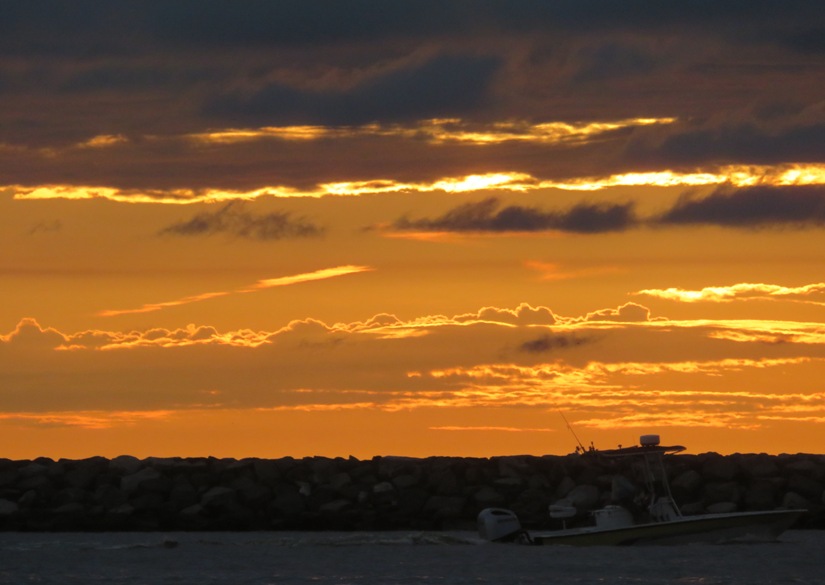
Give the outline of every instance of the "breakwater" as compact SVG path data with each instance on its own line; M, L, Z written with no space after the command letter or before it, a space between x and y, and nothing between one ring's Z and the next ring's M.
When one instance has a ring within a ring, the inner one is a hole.
M634 470L602 457L570 455L566 456L510 456L486 458L433 457L429 458L378 457L367 460L325 457L264 459L94 457L80 460L0 460L0 530L42 531L155 530L408 530L473 529L479 510L496 505L514 510L526 528L553 528L558 521L548 518L548 506L561 500L576 507L581 518L611 500L613 479L618 473L632 480ZM825 455L706 455L672 455L665 458L674 497L685 514L802 507L809 511L800 521L800 528L825 528Z

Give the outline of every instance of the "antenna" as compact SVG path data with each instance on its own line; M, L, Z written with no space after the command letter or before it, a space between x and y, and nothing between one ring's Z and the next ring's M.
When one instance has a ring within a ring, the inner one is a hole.
M578 445L578 448L580 448L582 453L586 452L586 450L581 442L578 437L573 428L561 410L562 409L557 409L557 411L560 415L564 421L567 427L573 435Z

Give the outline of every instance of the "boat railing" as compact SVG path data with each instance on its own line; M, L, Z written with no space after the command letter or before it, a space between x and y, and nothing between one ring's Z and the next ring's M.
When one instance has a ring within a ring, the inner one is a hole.
M673 496L664 462L664 455L681 452L686 449L682 446L660 446L658 435L643 435L639 446L603 451L596 451L596 454L610 458L637 458L641 460L641 473L645 492L640 503L653 521L664 521L682 517L682 514Z

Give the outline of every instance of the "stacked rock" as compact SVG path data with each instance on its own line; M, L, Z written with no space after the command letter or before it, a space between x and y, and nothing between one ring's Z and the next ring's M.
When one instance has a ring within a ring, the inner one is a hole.
M474 529L478 511L489 506L512 509L527 528L552 528L559 521L549 518L548 506L561 501L576 508L580 519L612 500L616 473L628 474L599 457L570 455L566 456L516 456L485 458L432 457L428 458L378 457L371 459L310 457L299 459L137 458L128 456L75 460L42 458L19 461L0 459L0 530L42 531L75 530L419 530ZM825 455L721 455L710 453L699 455L674 455L665 457L673 494L684 514L804 507L808 512L799 527L825 528Z

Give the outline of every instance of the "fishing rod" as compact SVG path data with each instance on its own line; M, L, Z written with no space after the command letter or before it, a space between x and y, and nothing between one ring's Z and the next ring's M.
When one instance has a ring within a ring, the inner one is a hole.
M578 445L578 449L581 449L581 452L585 454L586 450L573 428L561 410L557 408L557 411L564 421L567 427L570 431L574 437Z

